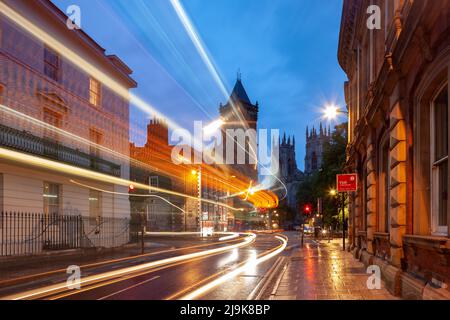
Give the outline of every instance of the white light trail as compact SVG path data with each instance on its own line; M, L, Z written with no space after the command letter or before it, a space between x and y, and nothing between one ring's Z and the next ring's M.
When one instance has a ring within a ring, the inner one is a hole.
M282 242L282 245L276 250L255 260L254 258L250 258L247 263L242 266L235 269L197 289L190 293L180 298L179 300L192 300L201 296L212 289L230 280L240 274L245 272L250 267L254 267L274 257L282 252L286 248L287 244L287 240L279 235L275 237Z
M255 234L249 233L243 242L236 244L189 254L160 260L142 264L96 275L85 277L80 280L80 285L86 285L101 281L107 280L112 278L116 278L159 266L209 255L222 252L249 245L255 240L256 236ZM38 298L42 296L46 296L59 293L68 290L66 282L41 288L32 290L22 293L12 295L1 298L3 300L18 300Z

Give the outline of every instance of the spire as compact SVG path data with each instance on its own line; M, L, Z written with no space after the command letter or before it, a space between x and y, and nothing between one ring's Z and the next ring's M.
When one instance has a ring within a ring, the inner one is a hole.
M284 146L286 143L286 134L284 131L282 143Z
M324 133L323 129L322 122L320 122L320 135L322 136Z
M295 148L295 135L293 135L293 145Z
M238 68L237 75L237 81L241 81L241 73L240 68Z
M306 130L306 139L310 138L309 137L309 130L307 129L309 129L307 125Z
M287 144L290 145L291 145L291 139L290 135L289 135Z
M250 104L251 104L251 102L244 88L242 83L241 78L240 72L238 72L238 76L234 87L230 97L236 100L239 100L245 103Z

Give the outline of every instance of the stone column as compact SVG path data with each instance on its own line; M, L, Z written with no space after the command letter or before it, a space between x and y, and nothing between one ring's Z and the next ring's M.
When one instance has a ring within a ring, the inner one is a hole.
M398 101L392 109L390 115L390 124L391 128L390 137L390 165L391 169L390 174L390 239L391 263L397 267L401 267L401 260L403 256L402 242L402 238L406 231L406 194L407 190L406 185L406 165L407 155L406 132L406 123L402 112L400 103Z
M372 140L370 135L367 142L367 151L366 172L367 176L366 197L367 205L366 203L367 211L367 250L370 254L374 254L373 246L374 234L376 230L376 167L375 163L376 159L375 147Z

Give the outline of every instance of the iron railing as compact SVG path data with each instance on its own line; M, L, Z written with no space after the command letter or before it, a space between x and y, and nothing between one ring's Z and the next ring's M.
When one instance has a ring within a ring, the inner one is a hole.
M0 124L0 146L4 146L13 149L31 154L40 156L84 168L115 176L120 177L121 173L121 166L103 159L63 145L57 141L49 138L39 137L29 132L16 129Z
M79 215L68 215L33 213L5 212L0 212L0 256L8 256L32 254L37 254L47 251L99 247L116 247L130 242L130 218L120 218L104 217L92 218Z

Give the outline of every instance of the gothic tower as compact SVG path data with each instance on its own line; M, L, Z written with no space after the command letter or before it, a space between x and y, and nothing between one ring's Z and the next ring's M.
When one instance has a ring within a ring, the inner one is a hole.
M310 175L315 172L319 170L322 166L323 160L323 156L324 144L330 141L331 137L331 130L329 125L327 129L323 127L322 123L320 123L319 131L318 132L314 126L310 131L306 127L306 144L305 167L305 174Z
M285 199L287 206L296 211L297 201L297 191L300 184L303 181L304 177L303 173L298 169L296 160L295 149L295 139L294 135L291 140L290 135L286 140L286 134L284 133L283 137L279 144L279 178L284 185L285 188L280 189L287 193ZM284 196L281 193L280 196Z
M247 129L251 129L256 134L258 114L259 107L257 101L254 105L250 100L244 88L239 73L236 82L229 99L225 105L220 104L220 114L225 123L222 128L223 134L223 143L226 147L226 140L231 138L225 134L227 129L233 129L236 133L236 130L241 129L245 132ZM237 151L239 147L236 140L234 142L234 163L230 165L231 168L243 174L256 183L258 179L257 165L251 164L250 155L256 159L257 155L257 148L250 148L249 139L245 138L245 164L239 164L237 158Z

